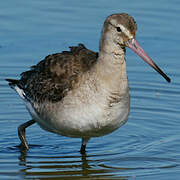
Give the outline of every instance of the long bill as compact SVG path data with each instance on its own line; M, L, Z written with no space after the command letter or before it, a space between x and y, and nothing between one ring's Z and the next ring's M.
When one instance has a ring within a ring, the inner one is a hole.
M135 38L131 39L130 39L127 44L129 48L135 52L137 54L147 63L152 67L160 74L166 79L166 81L170 82L171 80L153 61L146 53L141 47Z

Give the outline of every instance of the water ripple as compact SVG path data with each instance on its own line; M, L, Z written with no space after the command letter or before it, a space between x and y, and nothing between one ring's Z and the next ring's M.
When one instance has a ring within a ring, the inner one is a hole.
M1 20L0 37L1 41L0 48L1 57L0 66L0 174L2 179L67 179L71 180L76 179L99 179L103 180L116 179L160 179L179 179L180 175L179 140L180 135L179 132L180 83L179 58L179 17L179 1L170 1L166 0L154 1L136 1L120 3L116 0L111 2L97 1L82 2L78 1L51 1L46 0L42 1L38 0L33 3L30 1L2 1L0 14ZM118 130L109 135L103 137L91 139L87 146L87 155L81 156L79 151L81 141L78 139L67 138L49 133L41 130L36 124L27 129L27 137L30 147L29 151L24 151L19 148L19 141L17 133L17 127L30 119L29 115L20 99L8 85L4 78L19 78L19 74L24 71L47 55L63 50L67 50L68 46L76 44L80 42L85 43L88 48L98 51L99 37L104 19L108 14L120 12L131 13L136 19L138 26L137 38L140 43L147 52L156 62L171 78L172 82L168 83L158 74L127 48L127 66L131 98L131 110L128 122Z

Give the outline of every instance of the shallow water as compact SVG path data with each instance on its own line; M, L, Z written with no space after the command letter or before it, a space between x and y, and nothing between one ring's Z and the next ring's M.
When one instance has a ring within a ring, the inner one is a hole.
M179 141L180 135L179 121L180 117L179 113L180 101L180 74L179 70L180 64L180 48L179 44L180 38L180 18L179 14L180 4L178 0L171 1L165 0L153 1L122 1L114 0L109 3L103 0L97 1L61 1L56 0L52 1L45 0L29 1L15 0L13 1L8 0L0 2L0 17L1 21L0 32L0 52L1 56L0 65L0 173L0 179L109 179L163 179L161 180L178 179L180 176L180 145ZM137 38L142 46L147 52L156 62L172 79L172 83L169 84L130 50L127 50L127 66L131 97L131 111L128 122L118 130L111 134L103 137L91 139L87 147L87 156L81 156L79 152L80 144L80 139L67 138L46 132L42 130L35 124L27 130L27 138L30 144L30 150L26 152L21 151L18 147L19 141L17 134L17 127L31 118L20 99L8 86L4 79L7 78L19 78L20 73L49 54L61 51L66 50L68 46L83 42L89 48L95 51L98 51L99 38L102 25L104 20L107 15L120 12L126 12L132 15L136 19L138 26Z

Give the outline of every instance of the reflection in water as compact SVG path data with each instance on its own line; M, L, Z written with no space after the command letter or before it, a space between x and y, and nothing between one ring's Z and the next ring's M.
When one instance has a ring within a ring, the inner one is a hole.
M86 179L93 177L104 179L108 179L108 177L111 177L111 179L116 179L115 177L113 178L113 174L114 170L111 168L103 166L100 162L102 161L95 156L87 156L86 154L77 156L44 156L34 157L30 155L31 154L26 151L24 151L20 150L21 155L19 157L20 174L22 178L45 178L49 179L54 177L55 178L62 178L71 179L88 178ZM118 177L118 179L126 179L126 177ZM95 160L88 160L88 158L95 158ZM99 162L102 166L97 167ZM125 167L121 169L125 170Z
M36 156L38 155L33 156L30 152L20 150L19 163L20 168L19 173L23 179L33 178L44 179L60 178L73 179L79 179L83 178L84 179L95 178L100 179L98 178L105 179L122 179L122 180L131 178L134 179L138 174L142 175L148 172L152 174L156 174L158 169L162 171L162 170L166 170L176 167L178 165L175 159L162 158L148 157L121 157L120 154L112 154L90 155L81 155L57 156ZM156 163L156 166L153 167L151 166L152 162ZM141 166L136 165L141 163Z
M87 1L85 4L80 1L50 1L46 0L42 1L21 1L21 6L16 6L19 1L15 0L10 3L7 1L1 1L1 9L0 14L1 20L0 37L1 41L0 48L1 57L0 64L0 179L67 179L71 180L76 179L102 179L106 179L110 180L115 179L151 179L156 180L173 179L177 180L180 176L180 166L179 119L180 95L179 90L180 84L179 57L180 57L178 44L180 40L179 32L180 26L179 6L180 1L150 1L125 1L121 3L117 0L111 2L107 1ZM138 38L153 57L157 62L172 78L171 85L166 83L152 71L141 62L138 58L127 50L127 62L128 76L130 85L131 103L131 110L128 123L123 127L114 133L105 137L94 139L88 144L87 155L81 157L79 150L80 141L72 139L68 139L54 135L49 135L35 126L28 129L29 142L38 145L31 145L29 151L23 151L16 147L19 141L17 134L17 126L29 119L28 114L25 110L21 101L16 95L8 86L4 79L7 78L15 78L18 74L37 62L40 58L44 58L44 55L66 50L69 45L75 45L78 43L84 43L89 48L95 51L98 51L98 40L100 31L104 18L111 13L116 13L118 12L127 12L135 17L139 25L138 30Z

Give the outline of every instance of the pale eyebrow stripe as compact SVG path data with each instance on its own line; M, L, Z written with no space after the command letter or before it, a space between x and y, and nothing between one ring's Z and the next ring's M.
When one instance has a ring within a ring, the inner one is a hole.
M127 28L125 28L121 23L119 26L124 34L130 38L133 38L133 36Z
M111 24L114 28L115 26L115 28L120 27L122 31L125 35L131 39L132 37L133 39L133 36L127 28L125 28L121 23L120 25L116 27L116 26L110 22L108 23Z

